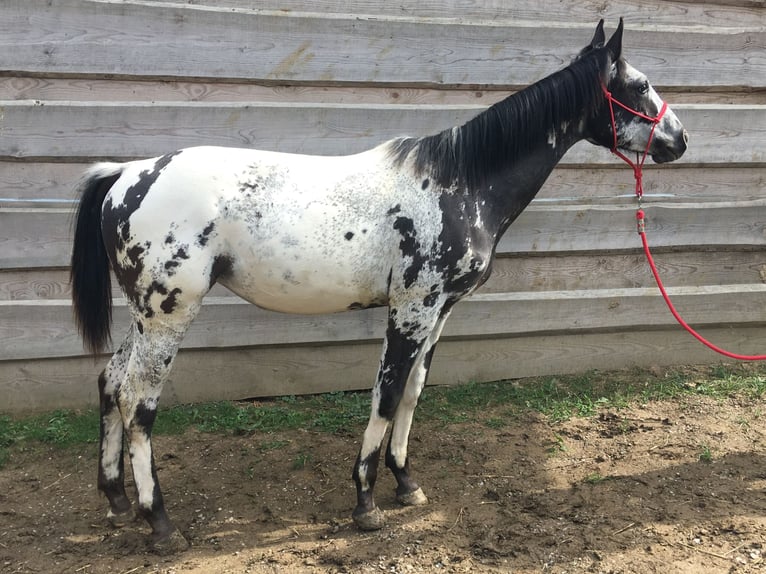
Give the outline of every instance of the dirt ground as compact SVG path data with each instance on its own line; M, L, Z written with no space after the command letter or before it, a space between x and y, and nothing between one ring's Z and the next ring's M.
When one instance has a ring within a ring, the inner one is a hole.
M376 491L379 505L388 513L388 527L373 533L357 531L349 520L355 497L350 472L358 447L359 436L293 432L245 436L222 436L191 431L182 436L155 438L159 472L169 511L193 547L177 556L159 557L147 551L145 524L136 523L119 530L110 529L105 521L106 503L95 491L96 446L65 450L42 447L15 455L0 473L0 573L369 573L452 572L655 573L766 573L766 418L763 405L732 398L724 401L695 397L618 410L605 410L595 417L553 424L535 413L502 422L503 409L484 414L495 423L445 424L416 422L410 446L415 475L431 501L426 507L400 508L394 500L394 478L382 468Z

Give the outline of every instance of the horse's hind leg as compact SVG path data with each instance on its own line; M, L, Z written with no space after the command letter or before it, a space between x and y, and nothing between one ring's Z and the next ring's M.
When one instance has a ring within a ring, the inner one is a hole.
M98 379L100 406L100 444L99 455L98 488L107 497L110 507L106 518L117 528L134 518L131 503L125 492L124 479L123 434L123 425L116 399L120 386L126 374L127 362L130 356L132 347L132 327L122 344L112 357Z
M127 439L129 452L138 499L137 512L152 528L152 545L154 550L162 554L182 551L188 547L188 543L173 524L167 514L155 467L151 438L152 430L163 385L168 376L180 342L191 319L182 325L171 328L160 322L152 323L146 320L137 320L134 329L133 349L128 363L126 376L118 395L118 402Z

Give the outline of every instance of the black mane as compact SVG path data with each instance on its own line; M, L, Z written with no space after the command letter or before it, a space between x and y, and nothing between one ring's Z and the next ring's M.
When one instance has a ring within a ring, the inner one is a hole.
M605 77L609 59L606 49L594 49L582 55L567 67L498 102L461 126L447 129L438 134L417 138L407 136L391 143L391 153L395 162L400 165L409 157L413 157L416 173L429 176L444 188L455 186L473 189L480 187L489 175L508 165L547 138L550 130L564 122L586 117L592 113L603 98L599 80Z

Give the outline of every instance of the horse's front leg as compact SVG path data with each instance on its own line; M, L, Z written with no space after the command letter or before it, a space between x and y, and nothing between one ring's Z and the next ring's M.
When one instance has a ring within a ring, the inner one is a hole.
M410 473L410 463L408 455L408 442L415 409L421 393L425 385L434 351L444 325L450 313L450 309L444 309L434 329L422 347L419 353L406 384L403 395L396 411L392 430L385 457L385 464L392 472L397 482L396 496L398 502L406 506L424 505L429 501Z
M406 452L406 440L412 421L412 413L426 378L432 349L438 337L446 315L432 312L425 317L411 313L405 319L403 311L392 307L389 313L389 320L381 362L372 396L372 404L370 417L352 475L356 485L357 495L357 504L352 516L357 526L364 530L380 529L385 523L383 512L376 505L373 494L380 454L381 445L389 423L401 413L402 421L394 423L395 447L391 454L392 464L398 483L397 494L400 501L426 502L425 497L409 476Z

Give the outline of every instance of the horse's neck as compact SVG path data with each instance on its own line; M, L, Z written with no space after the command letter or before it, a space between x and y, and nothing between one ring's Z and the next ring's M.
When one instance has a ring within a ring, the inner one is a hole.
M541 139L539 143L532 147L510 164L500 169L488 179L487 185L480 190L489 212L494 220L495 232L500 236L538 193L552 171L564 155L574 144L584 138L577 126L578 122L551 127L547 139Z

